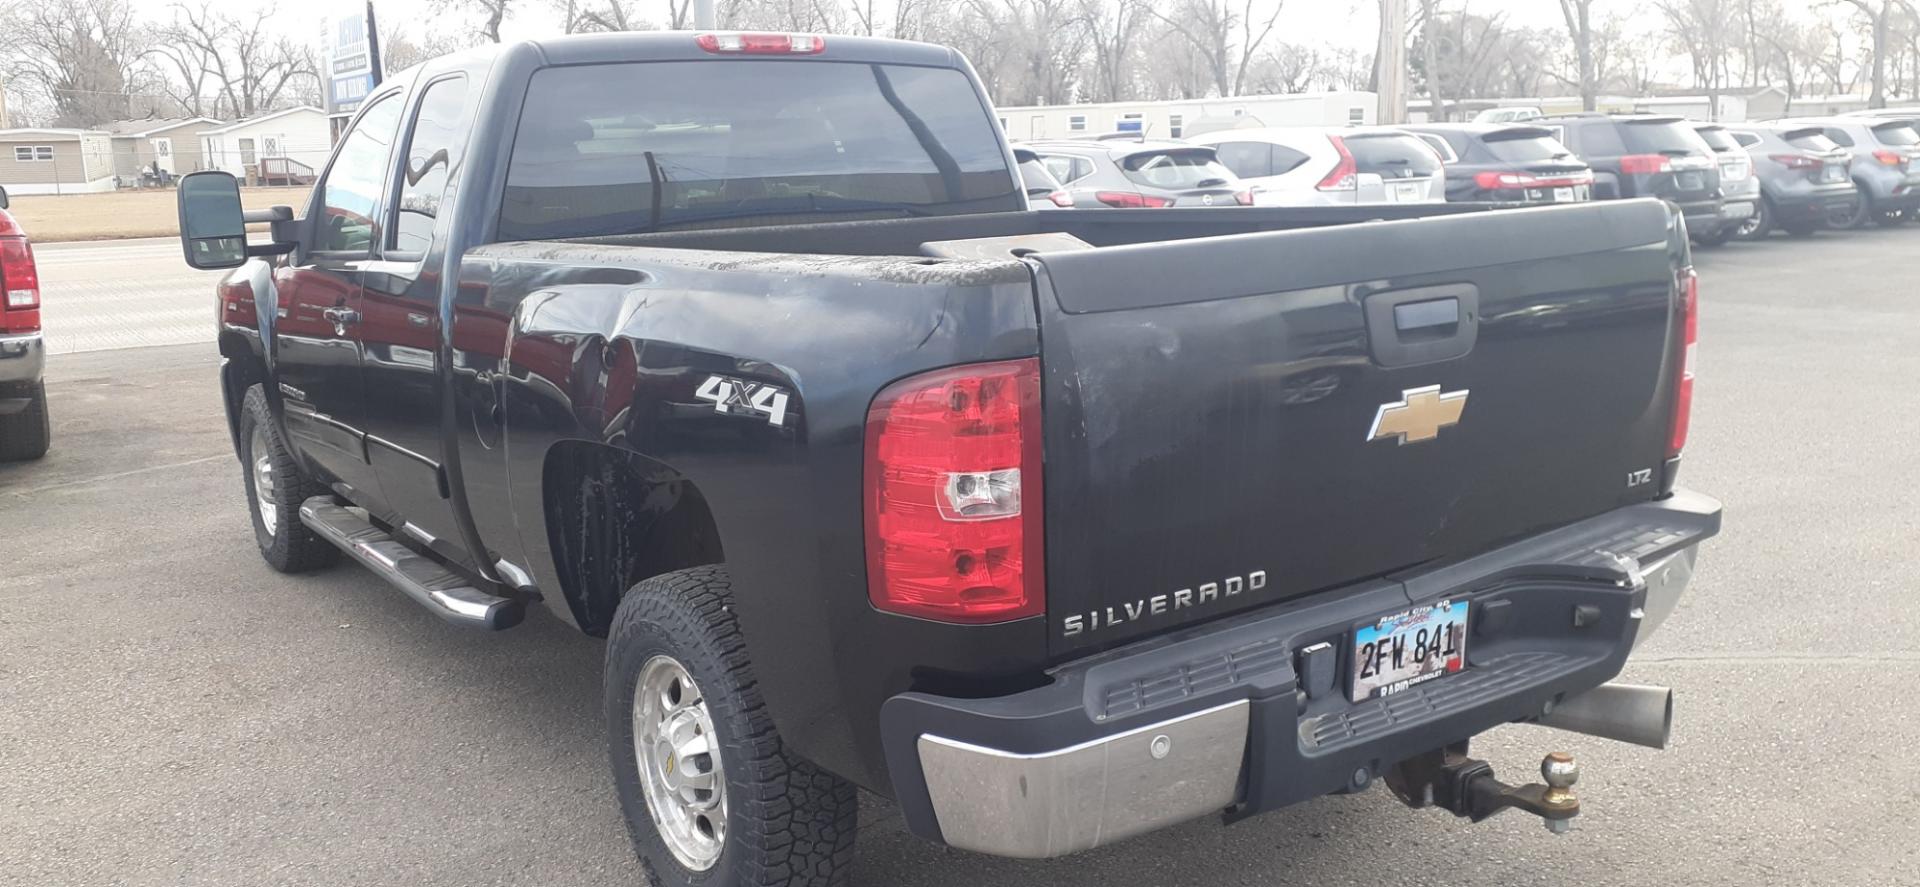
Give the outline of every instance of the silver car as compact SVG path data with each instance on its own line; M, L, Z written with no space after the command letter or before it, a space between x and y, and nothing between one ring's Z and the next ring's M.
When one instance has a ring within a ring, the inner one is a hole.
M1898 224L1920 208L1920 131L1916 131L1912 120L1898 117L1835 116L1819 118L1798 118L1776 122L1781 125L1801 127L1819 127L1826 137L1849 151L1853 158L1851 173L1861 198L1851 214L1830 219L1829 223L1836 228L1860 228L1871 222L1886 225Z
M1024 143L1021 147L1036 153L1045 167L1065 187L1076 207L1152 208L1250 205L1252 196L1236 175L1219 162L1213 148L1178 141L1149 139L1124 135L1087 140L1050 140Z

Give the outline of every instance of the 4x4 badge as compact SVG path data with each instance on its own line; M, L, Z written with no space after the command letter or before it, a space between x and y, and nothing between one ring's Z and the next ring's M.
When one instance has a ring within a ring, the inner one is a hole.
M1457 424L1460 420L1470 392L1465 389L1442 393L1440 385L1404 390L1401 400L1380 405L1367 437L1367 442L1395 437L1400 445L1434 439L1442 428Z

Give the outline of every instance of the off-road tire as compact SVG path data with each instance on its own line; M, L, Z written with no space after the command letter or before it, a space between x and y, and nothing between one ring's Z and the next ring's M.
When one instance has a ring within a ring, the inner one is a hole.
M787 751L767 713L731 605L730 580L724 566L705 566L660 575L638 583L621 600L609 632L604 685L610 760L618 798L636 852L654 887L842 887L850 881L858 805L855 787ZM645 663L657 655L671 656L687 670L708 704L719 746L728 802L725 839L718 860L706 871L693 871L679 862L654 827L638 769L633 722L634 688Z
M1727 243L1734 235L1737 225L1723 225L1710 234L1696 235L1693 239L1696 244L1707 247L1720 247Z
M0 461L21 461L39 459L47 452L50 442L50 424L44 380L34 383L29 403L19 412L0 417Z
M239 417L237 439L249 515L261 555L274 569L286 573L305 572L333 564L341 554L337 548L314 533L299 518L300 506L309 498L326 493L327 489L307 476L281 437L278 425L273 422L264 387L256 383L246 391ZM278 508L277 527L270 532L263 521L253 465L256 454L252 452L255 428L262 430L272 464L274 487L272 501Z

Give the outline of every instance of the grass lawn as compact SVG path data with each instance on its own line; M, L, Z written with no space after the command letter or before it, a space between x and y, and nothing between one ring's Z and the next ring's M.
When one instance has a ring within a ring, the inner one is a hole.
M176 193L174 189L145 189L96 194L12 196L10 212L23 227L30 239L36 242L76 241L178 235ZM310 190L309 186L241 188L242 202L246 209L264 208L278 204L301 206Z

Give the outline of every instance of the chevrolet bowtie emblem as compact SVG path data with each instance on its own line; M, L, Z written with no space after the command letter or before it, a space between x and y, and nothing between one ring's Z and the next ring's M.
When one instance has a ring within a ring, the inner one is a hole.
M1466 389L1442 393L1439 384L1403 391L1401 400L1381 405L1376 413L1367 441L1395 438L1401 445L1435 439L1441 429L1459 422L1470 392Z

